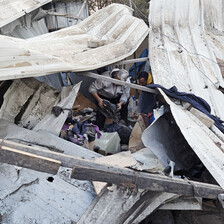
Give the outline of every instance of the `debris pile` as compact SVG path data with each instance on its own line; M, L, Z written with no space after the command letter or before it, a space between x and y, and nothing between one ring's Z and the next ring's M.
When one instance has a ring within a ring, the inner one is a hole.
M1 94L0 118L0 223L33 223L92 223L97 224L110 223L114 224L141 223L171 223L180 224L213 222L219 224L224 222L224 174L223 170L224 158L224 116L223 96L224 81L221 67L224 49L221 43L223 38L221 18L224 12L219 11L215 18L213 9L223 9L223 3L212 4L210 0L197 0L185 2L185 7L178 1L151 0L150 5L150 30L143 21L131 16L132 10L125 5L113 4L97 12L78 24L58 31L25 40L0 35L2 41L0 65ZM52 80L53 87L33 77L56 73L54 72L66 72L53 76L67 79L57 90ZM132 55L147 36L149 30L149 56L136 59L122 60ZM136 70L137 63L141 63L137 78L128 74L124 67L134 64L129 71ZM43 0L30 5L31 11L48 2ZM7 23L7 18L3 16L0 20L0 28ZM28 5L23 1L24 12L28 12ZM96 84L89 92L90 81ZM176 15L172 18L170 13L174 10ZM194 40L200 40L196 46ZM103 118L99 121L99 112ZM78 79L84 82L73 81ZM102 127L96 124L103 123Z

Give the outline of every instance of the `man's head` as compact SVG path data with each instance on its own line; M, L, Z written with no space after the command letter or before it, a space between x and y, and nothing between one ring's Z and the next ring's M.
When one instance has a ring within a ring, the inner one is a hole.
M148 73L144 71L142 72L140 72L139 75L139 84L143 86L146 86L147 84L148 77Z
M125 69L119 69L115 68L117 69L113 69L111 73L111 77L118 80L125 81L127 80L129 74L128 73Z

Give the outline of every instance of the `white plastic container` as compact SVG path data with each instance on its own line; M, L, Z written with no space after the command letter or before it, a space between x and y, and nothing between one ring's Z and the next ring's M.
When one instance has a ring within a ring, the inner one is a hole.
M105 154L111 153L109 154L114 154L120 152L120 138L117 132L113 132L109 133L105 132L101 132L101 138L99 139L96 138L95 141L95 145L101 147L99 148L107 153Z

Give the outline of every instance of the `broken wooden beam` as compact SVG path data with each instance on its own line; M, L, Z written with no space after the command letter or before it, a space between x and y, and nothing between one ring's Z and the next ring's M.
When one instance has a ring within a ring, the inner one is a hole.
M87 166L76 165L73 169L71 177L80 180L99 181L116 184L134 188L151 190L152 191L166 192L189 196L208 198L212 199L217 198L219 193L224 192L222 188L217 185L209 184L181 179L177 178L172 178L160 175L133 171L129 169L123 168L119 168L98 164L96 165L92 163Z
M0 144L2 145L0 150L7 146L11 148L17 148L16 152L17 151L21 153L20 150L22 150L33 155L38 155L39 157L48 158L61 162L61 166L72 168L73 166L72 178L82 180L99 181L103 182L112 183L128 187L151 190L151 191L155 191L173 193L188 196L216 199L218 195L224 193L224 190L220 186L216 185L180 179L178 178L172 178L160 175L134 171L130 169L111 166L106 165L92 161L75 157L38 148L21 144L6 140L5 140ZM24 162L18 166L26 167L26 161L22 161ZM46 169L42 172L47 172ZM4 160L0 158L1 162ZM17 165L15 162L13 165ZM32 167L29 168L33 169Z
M1 148L4 149L5 147L17 150L20 152L29 153L36 155L41 157L48 158L58 161L60 161L61 165L61 166L71 168L78 164L85 165L85 161L84 159L68 155L44 149L32 146L30 146L4 139L1 143Z
M58 171L59 167L61 166L61 162L60 161L45 157L36 155L31 153L25 152L15 149L10 148L5 146L1 146L0 153L0 161L1 163L5 163L31 169L38 171L45 172L55 175Z

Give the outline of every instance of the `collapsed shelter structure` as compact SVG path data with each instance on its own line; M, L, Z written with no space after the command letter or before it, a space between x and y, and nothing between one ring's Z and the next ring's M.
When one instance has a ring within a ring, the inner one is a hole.
M86 2L79 4L78 16L71 16L74 20L71 26L49 33L44 19L45 15L62 16L57 13L50 13L38 8L52 1L37 0L33 1L10 1L2 1L0 8L1 13L0 22L0 78L1 82L0 135L1 140L0 153L0 223L99 223L206 223L212 220L216 223L223 223L224 189L224 129L223 125L224 115L224 84L223 65L224 61L223 32L223 0L217 0L216 4L210 0L151 0L149 11L149 27L142 20L132 16L133 11L128 5L112 4L94 13L81 21L80 16L87 7ZM131 133L127 151L116 151L115 143L110 143L110 155L105 156L97 152L65 140L59 137L64 124L70 112L80 107L97 107L79 92L84 85L83 92L93 79L102 79L121 85L128 85L132 88L157 95L163 105L155 110L155 120L148 127L140 115L136 121ZM101 76L96 70L106 66L117 67L149 60L155 85L146 87ZM127 60L139 47L146 38L148 42L148 57ZM51 112L54 107L63 108L57 116ZM206 110L200 103L205 101Z

